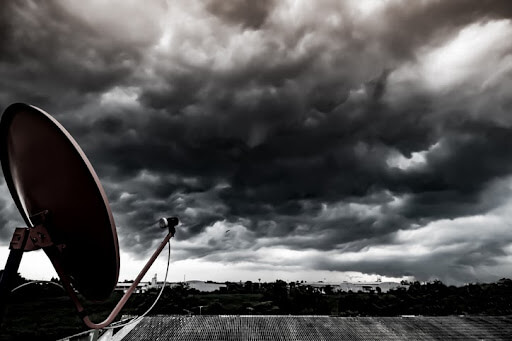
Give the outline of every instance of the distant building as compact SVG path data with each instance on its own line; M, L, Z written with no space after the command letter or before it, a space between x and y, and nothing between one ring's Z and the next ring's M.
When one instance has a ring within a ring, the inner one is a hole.
M185 282L168 282L167 285L172 288L172 287L185 283L192 289L195 289L202 292L212 292L216 290L221 290L226 288L226 284L207 281L190 280ZM142 293L146 292L151 289L160 289L165 282L158 282L156 273L150 282L142 282L138 284L135 293ZM119 282L116 286L115 291L119 291L126 292L130 288L134 281L126 281L124 282Z
M355 292L380 292L385 293L390 290L402 287L406 288L409 286L394 282L386 282L364 283L351 283L347 282L339 283L331 283L317 282L306 284L313 287L318 288L323 291L326 286L330 286L333 292L339 292L337 291L346 292L350 291Z
M228 286L224 283L206 282L202 281L192 280L184 283L188 284L191 289L195 289L202 292L212 292L218 290L222 290L222 288L226 288Z
M163 282L158 283L157 278L157 274L155 274L151 281L152 282L140 282L137 286L135 293L142 293L146 292L150 289L156 289L160 288L163 284ZM128 289L132 286L133 282L134 281L126 281L124 282L118 282L114 290L117 291L121 291L125 293L126 293Z

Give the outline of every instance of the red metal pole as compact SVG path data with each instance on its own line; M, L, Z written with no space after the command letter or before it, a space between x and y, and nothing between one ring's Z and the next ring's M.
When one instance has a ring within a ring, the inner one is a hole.
M87 326L92 329L100 329L105 327L112 323L136 288L149 269L165 246L174 235L174 231L170 231L153 254L128 290L123 296L116 306L105 320L99 323L93 323L85 312L84 308L80 302L75 291L72 287L69 279L58 262L56 261L56 257L50 257L57 272L63 283L64 287L74 303L79 315Z
M12 282L18 272L19 266L23 255L24 249L28 239L29 233L29 228L26 228L23 235L21 242L21 246L15 249L11 247L11 248L4 270L0 278L0 326L1 326L7 303L8 297L9 296ZM12 247L12 241L11 244Z

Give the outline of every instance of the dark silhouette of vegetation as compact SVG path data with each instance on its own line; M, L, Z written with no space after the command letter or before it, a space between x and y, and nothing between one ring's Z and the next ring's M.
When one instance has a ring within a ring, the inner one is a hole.
M502 279L495 283L481 284L471 284L459 287L445 285L441 281L402 283L407 286L384 292L377 290L373 292L336 292L332 286L314 287L306 283L277 281L269 283L240 282L236 283L230 282L221 290L211 293L200 292L183 283L165 289L161 298L150 314L210 315L225 314L276 314L358 316L437 315L512 315L512 279ZM69 299L61 289L45 282L26 286L12 294L3 325L0 330L0 340L15 340L33 338L40 340L53 340L87 330L77 316ZM139 315L145 312L153 302L160 291L153 289L146 293L133 295L121 313L127 315ZM84 301L93 321L102 321L110 312L123 294L116 292L105 302L90 302ZM25 283L25 279L20 276L17 285Z
M12 289L29 281L27 280L18 273L11 279L10 288L11 289ZM0 270L0 278L2 277L4 270L2 270L4 269Z
M338 310L340 315L351 316L355 315L368 316L393 316L405 314L437 316L448 315L512 315L512 279L501 279L497 283L483 284L471 284L460 287L448 286L437 280L422 284L418 282L410 283L408 289L396 289L384 294L370 294L340 293L338 301Z

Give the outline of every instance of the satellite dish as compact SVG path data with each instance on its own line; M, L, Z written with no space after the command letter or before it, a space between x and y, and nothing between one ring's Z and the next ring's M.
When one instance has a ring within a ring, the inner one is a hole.
M14 200L26 224L30 227L36 225L31 218L44 211L49 210L47 229L54 244L62 246L58 255L62 267L72 280L73 285L89 300L102 300L108 297L117 284L119 272L119 255L117 233L106 196L95 172L85 155L70 134L54 119L42 110L23 104L14 104L7 108L0 122L1 141L0 148L0 156L5 179Z
M120 264L117 234L111 211L105 193L93 168L80 147L68 132L52 117L40 109L23 103L16 103L6 109L0 121L0 158L5 179L14 201L28 227L16 229L10 246L11 252L0 282L1 298L13 269L17 272L23 252L42 248L50 259L87 325L93 328L98 328L105 325L108 319L99 325L90 322L83 312L83 308L79 302L74 289L78 290L85 298L96 301L108 298L117 284ZM169 218L164 227L169 227L169 233L141 273L134 284L134 289L165 245L174 234L174 226L178 223L177 218ZM116 309L120 310L131 294L129 290Z

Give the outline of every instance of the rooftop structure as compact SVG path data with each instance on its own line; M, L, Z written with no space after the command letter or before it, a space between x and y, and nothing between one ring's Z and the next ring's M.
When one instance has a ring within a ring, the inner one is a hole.
M113 334L111 330L103 334L98 341L111 340L136 341L151 340L202 341L225 340L271 341L314 340L451 340L512 340L512 316L430 317L346 317L312 316L208 316L162 316L146 317L139 322L126 326ZM70 338L66 340L81 340L78 338Z

